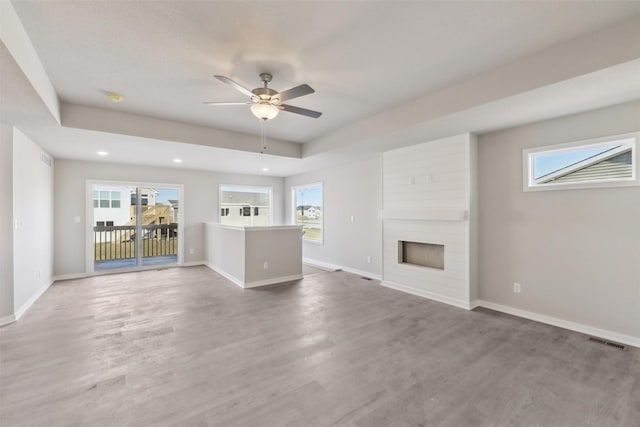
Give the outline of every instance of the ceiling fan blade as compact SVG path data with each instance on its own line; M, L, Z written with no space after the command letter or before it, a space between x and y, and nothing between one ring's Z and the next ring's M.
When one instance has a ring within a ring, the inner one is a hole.
M307 84L303 84L293 88L283 91L273 97L280 99L281 102L285 101L306 95L311 94L316 91Z
M322 114L323 113L319 112L294 106L283 104L278 107L282 110L302 115L314 118L317 118L321 116Z
M229 85L237 90L242 93L250 97L254 97L255 95L253 92L232 80L227 77L219 75L217 75L213 76L225 84Z
M251 102L203 102L203 104L207 105L216 106L220 106L239 105L250 105L253 103Z

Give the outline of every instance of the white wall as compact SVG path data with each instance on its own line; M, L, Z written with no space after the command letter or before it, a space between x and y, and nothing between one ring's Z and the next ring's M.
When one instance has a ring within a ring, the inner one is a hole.
M0 123L0 230L2 230L2 237L0 240L0 325L1 319L13 315L14 311L13 272L13 167L12 163L13 159L13 127Z
M223 225L209 222L205 227L207 250L207 265L239 286L246 288L302 279L302 226L247 227Z
M223 226L213 223L205 224L206 242L206 260L209 267L224 275L235 283L242 285L245 281L245 243L244 228L240 227Z
M293 224L293 212L291 192L292 186L323 182L324 197L323 201L324 233L324 244L303 241L303 258L342 267L360 273L366 273L370 276L380 277L382 272L382 223L379 215L382 205L382 175L381 156L375 155L364 159L335 167L289 177L285 179L285 217L289 224ZM371 256L371 264L367 263L367 256ZM354 216L354 223L350 221L350 216Z
M56 258L55 263L55 274L59 276L83 274L85 270L85 253L86 203L92 203L85 200L85 180L92 180L144 182L166 184L182 184L184 188L184 206L179 207L184 217L184 263L205 261L205 241L204 222L218 222L219 210L218 202L219 194L219 184L233 184L271 186L273 190L274 224L282 224L283 178L195 171L170 167L162 168L67 160L57 160L56 164L55 183L55 210L56 214L55 231ZM80 223L75 223L75 217L80 217ZM189 249L193 249L194 253L190 254Z
M13 139L13 217L17 224L14 228L14 244L13 248L14 264L14 307L17 317L53 282L54 234L54 167L41 162L42 149L16 128L14 128Z
M485 301L631 337L640 338L640 187L586 189L537 192L522 192L522 149L625 133L640 130L640 101L607 108L536 123L480 136L478 146L480 225L479 248L480 298ZM522 294L515 294L512 290L513 282L522 283Z
M258 285L266 283L276 283L284 278L288 280L295 280L295 278L302 278L302 229L298 227L293 229L276 227L262 228L249 227L245 231L245 281L250 285ZM268 269L264 269L264 263L268 263Z

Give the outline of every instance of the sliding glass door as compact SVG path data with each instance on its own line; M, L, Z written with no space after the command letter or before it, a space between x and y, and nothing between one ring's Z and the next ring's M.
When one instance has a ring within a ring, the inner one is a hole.
M126 184L99 182L89 182L87 186L90 194L90 243L91 258L88 262L88 270L96 272L105 271L135 269L140 267L170 265L181 263L181 228L179 218L181 194L181 186L176 186L141 184Z
M179 191L174 188L144 188L139 190L140 194L140 203L141 245L141 258L143 266L152 265L159 265L177 263L178 259L178 231Z

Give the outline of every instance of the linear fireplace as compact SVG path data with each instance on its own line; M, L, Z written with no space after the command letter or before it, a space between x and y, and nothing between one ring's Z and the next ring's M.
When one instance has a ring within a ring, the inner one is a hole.
M444 245L429 243L415 242L399 240L398 243L398 263L407 264L444 270Z
M468 134L463 134L385 152L383 156L383 276L382 285L395 289L471 310L478 298L477 275L477 199L476 136Z

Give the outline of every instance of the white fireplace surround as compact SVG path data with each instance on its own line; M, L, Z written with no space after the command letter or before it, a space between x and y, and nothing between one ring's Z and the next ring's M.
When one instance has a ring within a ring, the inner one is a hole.
M475 188L476 142L474 135L466 134L383 153L383 278L382 285L463 308L472 309L477 298L476 223L476 192ZM398 261L398 245L399 241L434 243L444 246L444 269L426 267Z

